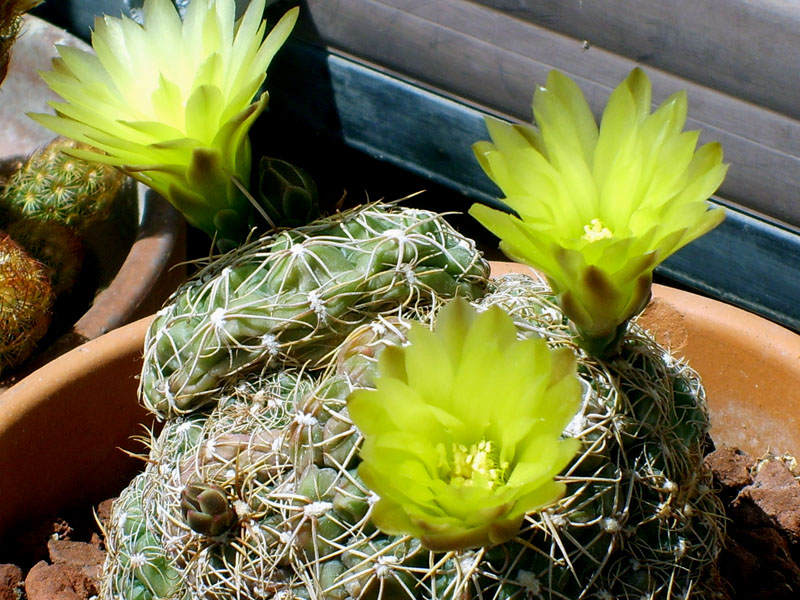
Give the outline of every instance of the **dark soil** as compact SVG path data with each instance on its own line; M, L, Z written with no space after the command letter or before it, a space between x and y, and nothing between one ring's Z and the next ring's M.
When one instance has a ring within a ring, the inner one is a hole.
M800 479L794 459L767 457L758 460L737 449L723 447L710 454L705 461L712 470L729 519L726 544L720 555L713 577L717 600L794 600L800 597ZM91 510L86 513L56 519L5 544L0 553L0 600L88 600L97 595L104 554L100 529ZM103 521L109 514L111 499L96 507L97 518Z
M0 600L87 600L97 596L102 568L105 556L100 529L95 518L95 510L98 519L103 520L109 515L111 501L107 500L93 510L72 514L65 518L57 518L4 541L0 553Z

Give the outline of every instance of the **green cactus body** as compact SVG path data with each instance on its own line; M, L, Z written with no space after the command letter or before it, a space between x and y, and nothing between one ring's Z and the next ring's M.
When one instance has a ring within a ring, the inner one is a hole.
M459 552L428 552L415 538L384 535L369 520L375 497L357 475L360 434L347 417L346 398L354 388L371 386L381 346L403 343L409 314L379 318L355 328L330 357L326 371L314 372L299 368L251 374L216 391L217 404L168 421L162 434L152 439L149 465L116 503L107 541L109 550L101 598L151 600L141 589L155 589L159 582L181 580L168 593L167 598L296 598L321 600L372 599L460 600L464 599L665 598L703 597L702 573L720 549L722 512L701 459L708 426L702 387L694 373L672 357L635 326L624 342L622 354L611 363L588 358L577 349L574 336L544 283L522 276L505 276L477 305L498 305L512 315L521 336L542 336L552 345L572 347L578 353L584 395L581 409L565 433L582 440L583 449L562 475L569 492L555 505L527 516L517 537L499 546ZM183 519L180 504L181 490L194 479L219 486L233 502L239 520L225 541L194 532ZM168 565L174 572L154 571L155 583L145 583L127 559L142 539L162 545L162 554L151 558L152 565ZM133 534L119 525L121 514L141 514L142 527ZM430 324L435 320L436 308L417 311L416 318Z
M85 150L90 146L64 138L56 138L45 147L33 153L19 170L12 175L0 191L0 203L8 213L10 219L27 218L57 221L81 231L109 215L114 199L126 176L112 167L88 162L69 155L70 150Z
M36 344L46 333L51 320L51 313L54 297L46 267L26 253L22 247L5 234L0 231L0 372L17 365L30 355Z
M323 219L305 227L269 235L222 256L176 292L170 304L159 313L148 333L145 351L147 363L142 375L141 394L147 407L162 415L182 414L209 402L227 377L255 365L320 363L355 327L382 314L397 313L407 307L428 306L436 300L459 296L473 299L485 291L489 265L481 258L473 242L461 236L435 213L386 205L370 205Z

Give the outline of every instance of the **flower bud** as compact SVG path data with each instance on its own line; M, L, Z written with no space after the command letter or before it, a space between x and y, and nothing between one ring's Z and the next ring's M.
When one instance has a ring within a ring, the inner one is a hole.
M224 490L218 485L200 482L187 484L181 492L181 509L186 524L199 534L209 537L218 537L228 532L235 524L237 520L236 513Z

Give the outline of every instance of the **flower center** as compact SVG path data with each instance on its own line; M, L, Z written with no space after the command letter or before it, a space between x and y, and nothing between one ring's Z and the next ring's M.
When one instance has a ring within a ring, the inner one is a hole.
M438 448L440 455L440 470L444 479L448 479L451 484L467 486L480 486L489 489L493 489L504 482L508 462L498 465L498 459L492 442L484 439L477 443L467 447L461 444L452 443L452 458L448 457L442 444Z
M595 218L588 224L584 226L584 233L582 238L590 242L593 242L613 237L613 232L605 226L605 224L599 219Z

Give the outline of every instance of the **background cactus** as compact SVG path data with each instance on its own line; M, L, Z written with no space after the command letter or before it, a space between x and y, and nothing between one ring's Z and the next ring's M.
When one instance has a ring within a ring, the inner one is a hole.
M45 335L51 320L51 313L54 297L46 267L28 255L20 245L15 242L6 234L0 232L0 373L22 362L31 352L39 340Z
M372 526L369 511L376 498L356 475L360 435L348 417L345 400L354 387L369 387L375 372L375 358L384 344L403 343L408 318L433 323L438 303L413 306L359 325L331 355L322 374L295 366L255 372L239 380L230 376L214 395L217 402L193 413L170 419L160 435L152 437L148 465L116 503L107 537L108 554L102 598L297 598L341 600L348 598L402 599L522 598L682 598L703 596L702 574L719 550L722 511L702 462L708 424L703 391L695 374L634 326L625 339L620 356L610 363L587 357L577 349L574 336L545 283L522 276L506 276L476 305L498 305L513 316L521 336L542 335L551 345L572 347L579 357L583 391L583 406L566 431L581 440L583 449L562 476L569 493L546 511L528 515L518 536L502 545L470 551L430 553L411 537L387 536ZM180 496L188 483L199 480L224 490L239 519L227 540L211 539L192 530L181 515Z
M3 81L7 73L11 53L11 49L22 26L22 15L42 2L42 0L0 0L0 85Z
M56 138L45 147L31 154L22 167L11 176L0 192L0 202L8 213L10 219L29 218L45 221L54 220L83 231L93 223L106 218L110 212L113 201L125 178L121 172L109 166L87 162L69 155L70 150L86 150L91 146L63 138Z
M380 314L389 314L409 306L427 306L436 299L458 296L473 298L483 293L489 266L480 256L473 242L460 235L436 213L384 205L368 205L297 228L268 235L219 257L179 289L151 326L145 343L146 365L142 373L141 392L145 405L161 415L185 413L210 400L226 378L253 365L318 363L358 325Z
M71 290L79 276L85 254L85 247L82 240L74 229L60 222L52 220L42 221L22 218L14 221L7 228L8 235L17 242L33 257L46 267L54 295L58 296Z

